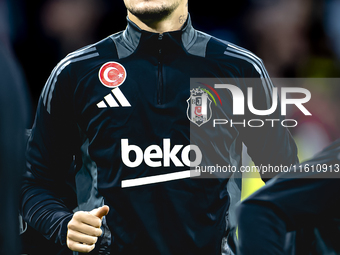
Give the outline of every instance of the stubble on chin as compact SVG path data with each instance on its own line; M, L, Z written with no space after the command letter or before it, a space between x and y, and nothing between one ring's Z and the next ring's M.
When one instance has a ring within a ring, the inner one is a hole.
M174 2L173 4L169 5L164 4L155 6L147 5L147 4L143 6L131 6L127 7L128 11L130 12L139 19L143 21L160 21L164 19L170 15L179 5L179 2Z

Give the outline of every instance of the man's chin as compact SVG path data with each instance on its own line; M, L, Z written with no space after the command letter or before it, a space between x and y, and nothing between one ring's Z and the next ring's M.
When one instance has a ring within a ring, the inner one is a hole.
M139 19L143 21L159 21L164 19L170 15L177 7L177 5L167 6L163 5L159 3L152 2L150 3L144 3L131 8L128 8L129 12L131 13Z

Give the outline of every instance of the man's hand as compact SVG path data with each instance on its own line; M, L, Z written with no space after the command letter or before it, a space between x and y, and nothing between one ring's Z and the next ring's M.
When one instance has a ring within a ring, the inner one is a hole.
M95 209L90 212L84 212L82 211L76 212L71 220L68 224L67 241L67 245L70 250L79 252L84 253L88 253L93 250L98 239L98 237L102 235L102 231L100 228L102 224L102 218L109 213L109 206L104 206L99 208Z

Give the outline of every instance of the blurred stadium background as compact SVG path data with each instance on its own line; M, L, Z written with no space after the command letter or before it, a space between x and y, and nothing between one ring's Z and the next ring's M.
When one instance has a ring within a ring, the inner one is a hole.
M195 28L248 49L262 58L271 78L340 78L340 0L253 0L221 1L211 0L209 1L189 1L189 11ZM32 99L34 112L41 91L49 75L56 64L70 52L124 29L126 25L126 10L122 0L37 0L33 1L15 0L0 0L0 39L17 58L25 75ZM306 107L312 112L312 117L302 116L293 108L289 117L299 120L299 125L291 130L298 144L301 160L309 158L340 136L340 84L323 82L304 85L311 91L312 99ZM292 86L290 83L283 86Z

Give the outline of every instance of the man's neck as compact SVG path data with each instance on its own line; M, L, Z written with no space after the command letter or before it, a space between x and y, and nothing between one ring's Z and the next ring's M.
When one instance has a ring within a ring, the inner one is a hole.
M129 19L137 25L140 29L151 32L156 33L161 33L180 30L187 19L188 15L188 8L187 4L182 4L184 5L181 5L168 16L165 18L159 21L143 21L139 19L139 18L128 11L128 15Z

